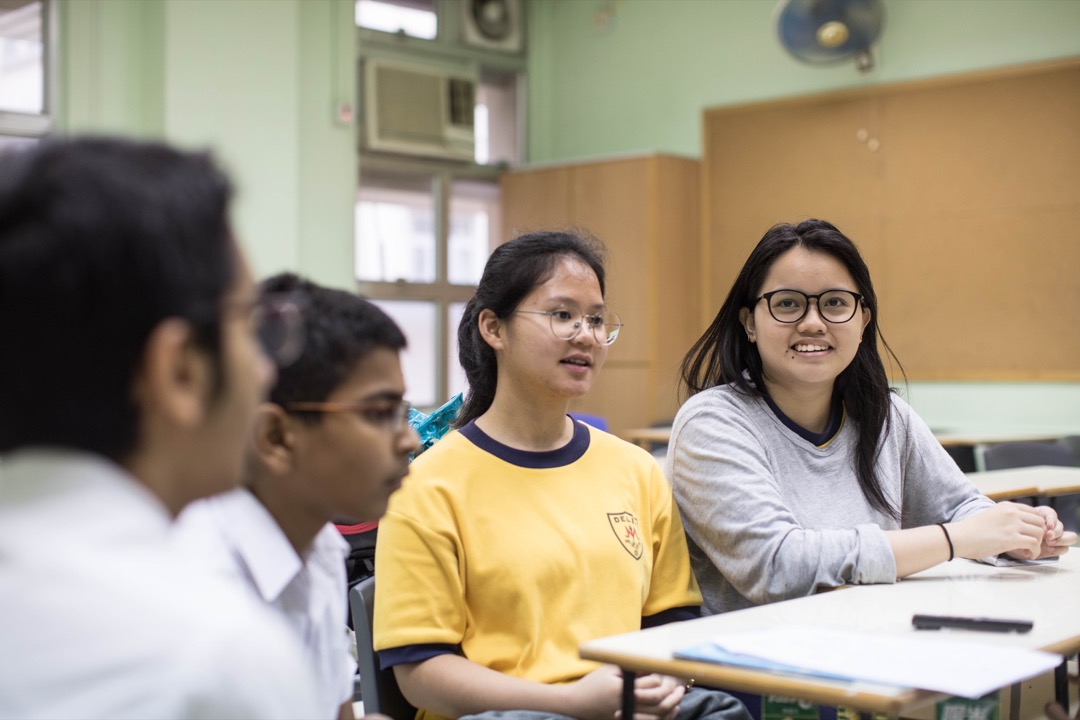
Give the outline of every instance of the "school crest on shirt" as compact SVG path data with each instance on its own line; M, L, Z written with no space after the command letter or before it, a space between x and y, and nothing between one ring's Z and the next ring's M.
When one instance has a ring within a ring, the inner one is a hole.
M632 513L624 512L620 513L608 513L607 516L611 527L625 550L634 558L639 560L642 555L644 545L639 526L638 520Z

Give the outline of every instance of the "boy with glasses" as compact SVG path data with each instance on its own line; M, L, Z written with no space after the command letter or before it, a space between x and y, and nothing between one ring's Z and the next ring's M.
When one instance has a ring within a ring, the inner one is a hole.
M320 682L321 717L352 718L354 664L348 646L345 562L349 547L331 522L361 523L379 519L408 470L409 455L417 448L418 437L406 421L408 412L399 355L407 342L395 322L374 305L350 293L322 287L291 274L280 274L261 283L262 298L287 298L304 320L304 345L294 361L280 370L269 400L259 408L246 466L244 488L197 503L180 517L181 542L225 573L241 579L261 600L279 612L299 634Z
M281 620L176 552L171 543L173 518L192 500L236 487L255 410L276 371L256 338L281 336L262 307L227 219L232 185L207 155L178 151L159 144L100 138L49 141L0 159L0 493L0 717L217 718L311 718L317 710L314 676L299 659L300 646Z

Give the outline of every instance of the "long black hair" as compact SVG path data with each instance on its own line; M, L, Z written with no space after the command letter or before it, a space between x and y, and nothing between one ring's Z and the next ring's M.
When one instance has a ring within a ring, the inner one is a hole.
M480 335L478 317L483 310L490 310L499 318L507 318L532 290L550 278L559 262L566 257L578 258L596 273L602 296L605 291L604 246L595 238L581 231L541 231L520 236L496 248L488 260L474 296L467 303L458 328L459 361L465 372L469 387L463 405L455 422L455 427L462 427L488 410L494 400L497 381L497 359L494 351Z
M768 230L750 254L711 325L692 347L683 360L681 371L684 396L690 396L717 385L730 384L748 394L762 394L765 388L761 358L756 345L750 342L740 319L741 309L751 308L773 263L783 254L796 247L826 253L840 261L852 276L871 316L854 359L836 378L835 387L848 415L856 424L858 435L855 458L859 483L865 498L872 507L899 520L899 510L890 503L877 480L874 468L882 436L890 427L890 387L878 345L879 340L903 376L902 366L880 332L877 298L869 271L855 244L832 224L820 219L809 219L797 224L777 224Z

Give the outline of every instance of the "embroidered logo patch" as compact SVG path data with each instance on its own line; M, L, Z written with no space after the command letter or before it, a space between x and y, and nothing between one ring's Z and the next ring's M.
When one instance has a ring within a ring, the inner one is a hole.
M630 555L636 559L640 559L643 551L643 543L637 518L628 512L608 513L609 522L617 538Z

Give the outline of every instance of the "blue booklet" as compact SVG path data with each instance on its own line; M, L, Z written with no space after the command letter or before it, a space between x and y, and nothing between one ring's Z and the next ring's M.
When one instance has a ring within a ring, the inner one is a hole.
M821 679L839 683L863 682L903 688L917 688L973 698L1053 669L1061 663L1061 655L1022 648L980 642L975 634L965 637L960 630L954 636L943 633L920 634L913 630L901 633L886 634L793 624L732 632L676 649L674 657L759 671Z
M856 678L830 673L794 665L789 665L756 656L730 652L711 641L707 641L679 649L673 652L674 657L681 659L700 661L732 666L842 681L852 681Z

